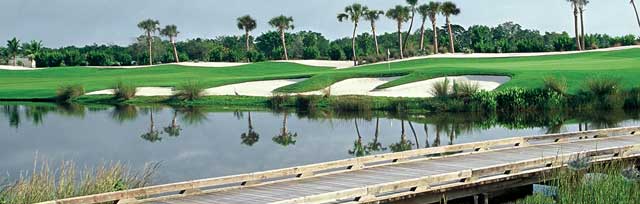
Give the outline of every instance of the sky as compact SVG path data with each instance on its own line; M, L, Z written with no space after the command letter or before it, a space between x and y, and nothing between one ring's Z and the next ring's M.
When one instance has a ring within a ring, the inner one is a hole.
M136 26L139 21L149 18L160 20L161 25L176 24L180 32L178 40L198 38L212 38L223 35L239 35L244 33L236 28L236 17L249 14L258 20L258 28L252 33L256 35L272 29L266 22L272 17L282 14L294 17L295 31L312 30L321 33L330 39L350 36L353 24L337 22L336 16L344 7L353 3L360 3L375 9L385 10L399 4L406 4L404 0L274 0L0 0L0 42L16 37L23 41L40 40L48 47L58 47L72 45L80 46L91 44L113 44L124 45L132 43L135 37L143 33ZM571 32L573 28L573 14L569 3L564 0L453 0L462 10L461 15L452 18L452 22L467 27L473 25L485 25L494 26L504 22L511 21L521 24L525 28L543 31ZM587 33L604 33L612 35L640 34L633 10L628 0L591 0L585 14L585 28ZM394 22L383 17L378 24L379 32L393 32L395 28ZM366 32L370 29L368 23L363 23L358 32ZM443 25L445 20L441 17L438 24ZM420 0L420 4L428 3L428 0Z

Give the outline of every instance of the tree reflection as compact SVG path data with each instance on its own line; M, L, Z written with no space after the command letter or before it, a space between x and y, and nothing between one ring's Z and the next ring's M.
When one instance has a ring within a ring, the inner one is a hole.
M355 128L357 136L357 140L355 142L354 140L354 145L353 149L348 151L349 154L357 157L361 157L364 156L369 155L369 149L365 146L363 145L362 138L357 121L357 119L354 119Z
M190 124L200 124L204 121L208 120L206 113L203 107L199 106L184 106L186 107L181 107L177 109L182 115L183 120L187 123Z
M280 134L272 138L274 142L283 146L295 145L298 134L294 132L294 133L289 132L287 128L287 116L288 114L285 110L284 114L283 123Z
M380 131L379 126L379 117L377 117L376 120L376 125L375 129L374 136L373 140L367 144L367 149L371 152L375 152L386 151L386 147L385 149L382 144L379 141L379 135Z
M180 136L182 129L177 123L177 119L178 111L176 110L174 110L174 112L171 124L168 126L164 128L164 132L166 133L171 137L176 137Z
M121 104L119 105L115 105L113 110L111 114L111 117L115 120L121 123L123 123L127 121L135 120L138 116L138 111L137 107L131 105Z
M242 142L241 143L248 146L252 146L259 141L259 135L258 133L254 131L254 128L252 123L252 119L251 112L248 112L248 128L247 132L241 134L241 138Z
M392 152L400 152L404 151L411 150L413 145L412 142L406 139L406 131L405 129L404 120L401 120L401 130L400 141L396 143L390 145L389 148L390 148Z
M161 141L163 139L159 136L159 132L155 129L155 124L153 114L154 110L149 110L150 114L150 126L149 131L141 135L141 139L142 138L152 143Z
M50 112L51 111L55 110L55 108L50 106L27 106L25 111L25 115L36 125L41 125L44 121L44 116Z
M3 112L5 116L9 119L9 126L18 129L21 123L19 108L19 106L13 106L9 105L3 107Z

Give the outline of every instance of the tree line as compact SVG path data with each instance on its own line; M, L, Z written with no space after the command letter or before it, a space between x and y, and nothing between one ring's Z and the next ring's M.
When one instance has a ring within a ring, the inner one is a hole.
M112 45L90 45L82 47L45 48L39 40L21 44L17 38L9 40L6 47L0 47L0 63L16 65L16 58L21 55L36 61L39 67L78 66L117 66L180 62L185 61L256 62L268 60L291 59L353 60L355 65L411 56L462 51L466 53L481 52L485 53L538 52L582 50L637 44L639 40L634 35L620 36L611 36L604 34L585 34L584 15L589 0L567 0L573 7L575 33L574 38L565 32L550 32L542 33L536 30L526 29L513 22L507 22L494 27L475 25L468 28L452 23L452 17L461 14L461 9L453 2L430 2L420 5L417 0L406 0L407 5L398 5L385 11L372 9L357 3L348 6L336 16L339 22L349 22L353 24L352 37L330 40L314 31L287 32L295 28L293 16L278 15L267 22L274 29L255 37L250 33L257 28L257 20L248 15L237 18L237 27L244 34L235 36L221 36L214 39L198 38L177 42L179 33L177 25L168 25L161 29L159 21L152 19L141 21L137 26L143 33L131 44L126 46ZM396 22L397 30L393 33L378 34L376 24L383 16ZM363 20L370 24L370 31L358 35L358 28ZM445 25L437 25L438 17L445 17ZM416 21L420 29L413 30ZM408 23L407 31L402 29Z

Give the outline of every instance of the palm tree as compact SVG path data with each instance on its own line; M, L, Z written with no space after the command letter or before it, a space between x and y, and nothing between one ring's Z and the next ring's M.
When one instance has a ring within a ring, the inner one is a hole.
M237 25L238 29L243 30L245 31L245 35L246 51L249 52L250 50L250 32L255 29L256 29L257 25L256 20L254 19L249 15L244 15L246 16L239 17L237 20Z
M579 0L579 7L581 26L581 45L582 49L586 49L585 38L585 33L584 18L583 14L585 10L586 5L590 3L589 0Z
M405 40L402 46L403 46L403 49L406 49L406 45L409 40L413 26L415 17L416 9L416 5L418 4L418 0L406 0L407 4L409 4L409 8L411 11L411 16L410 25L408 30L405 36Z
M354 4L346 7L344 13L337 14L337 18L339 22L342 22L346 20L351 20L352 23L353 21L354 27L352 37L352 58L354 62L354 66L358 65L357 64L356 41L356 35L358 24L360 20L361 17L364 16L368 9L366 6L362 6L361 4L356 3Z
M386 16L391 19L395 20L397 23L398 35L400 54L401 59L404 58L403 50L402 31L401 32L402 27L402 23L408 21L410 13L409 8L404 6L398 5L394 8L390 9L386 12Z
M39 55L40 55L42 48L43 48L42 41L36 41L34 40L30 42L23 44L22 47L25 53L30 61L31 65L31 67L35 67L35 58Z
M159 21L151 19L148 19L141 22L137 25L138 27L139 28L145 32L147 38L149 53L149 65L153 65L152 50L152 40L153 42L152 34L159 30Z
M369 149L365 146L364 146L362 141L362 137L360 133L359 128L357 121L357 119L354 119L355 127L357 135L357 139L358 140L354 141L354 146L353 150L349 150L348 153L357 157L361 157L370 154Z
M379 117L377 117L376 120L376 124L375 128L374 137L372 141L367 144L367 149L371 152L385 151L386 150L379 141L380 130L379 125Z
M371 24L372 34L374 38L374 39L376 50L377 55L380 55L380 51L377 37L376 32L376 27L375 22L380 19L380 15L384 15L384 11L376 10L369 10L365 13L364 18L365 20L370 21Z
M14 38L8 41L7 42L7 46L8 52L13 58L13 66L17 66L17 55L19 54L20 50L20 41L18 40L14 37Z
M441 6L441 11L444 16L445 16L448 29L451 53L455 53L454 42L454 38L451 25L450 18L452 16L460 15L461 11L454 2L444 2Z
M437 17L441 12L441 3L437 2L429 2L429 4L423 5L418 8L419 13L422 15L423 20L422 27L423 25L421 36L421 50L424 50L424 25L427 17L428 17L432 24L433 36L433 40L434 54L437 54L439 45L438 44L438 36Z
M575 36L577 50L583 50L581 44L580 39L578 19L579 11L579 5L581 0L568 0L566 1L570 2L574 10L573 9L574 15L574 24Z
M292 17L288 17L283 15L281 15L271 19L268 23L279 31L281 39L284 52L284 56L285 60L288 60L288 55L286 46L285 31L290 29L294 29L293 21L294 21Z
M165 28L160 31L160 34L169 38L170 42L171 43L173 48L174 56L176 63L180 63L176 46L176 39L179 33L176 25L167 25Z
M637 9L635 2L635 0L631 0L630 2L632 5L634 9L637 19L639 27L640 27L640 16Z
M390 148L392 152L400 152L407 151L412 149L412 143L406 139L406 131L404 123L404 120L401 120L401 133L400 137L401 137L399 142L392 144L388 147Z

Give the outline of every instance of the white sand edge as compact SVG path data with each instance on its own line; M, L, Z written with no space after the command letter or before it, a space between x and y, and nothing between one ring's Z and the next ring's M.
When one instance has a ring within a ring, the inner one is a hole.
M433 97L431 89L434 84L446 78L442 77L410 83L398 86L380 90L375 90L376 87L401 77L383 77L381 78L354 78L341 81L333 84L325 89L311 92L299 93L302 95L323 95L327 93L334 96L357 95L372 96L395 97L409 97L420 98ZM306 80L307 79L287 79L283 80L273 80L249 82L228 85L206 89L203 95L210 96L233 95L252 96L259 96L266 97L274 95L273 91L276 89ZM463 76L447 77L447 79L458 82L464 82L477 83L481 90L490 91L509 81L511 77L501 76L477 75L467 75ZM172 96L175 92L172 88L164 87L141 87L137 89L136 96ZM89 93L86 95L106 95L113 94L113 90L108 89ZM299 94L290 94L294 96Z

